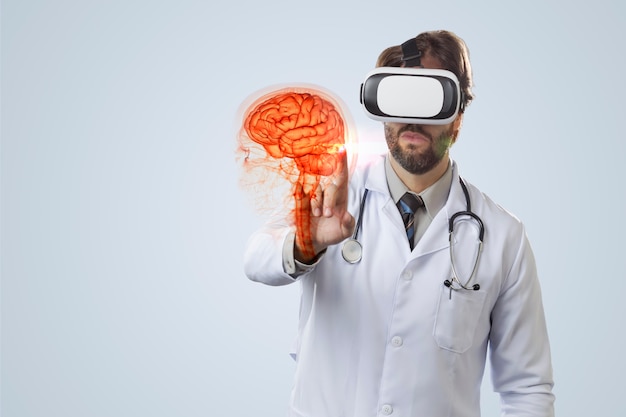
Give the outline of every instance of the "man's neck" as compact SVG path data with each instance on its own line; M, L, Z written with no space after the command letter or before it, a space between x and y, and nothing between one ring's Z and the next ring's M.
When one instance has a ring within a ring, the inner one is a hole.
M429 171L423 174L414 174L407 171L399 165L395 159L391 155L389 156L391 165L394 170L403 183L412 191L416 193L420 193L432 185L444 175L450 162L449 156L447 153L438 164Z

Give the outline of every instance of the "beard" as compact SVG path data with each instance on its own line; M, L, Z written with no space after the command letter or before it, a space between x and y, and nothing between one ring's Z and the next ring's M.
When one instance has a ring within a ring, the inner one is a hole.
M436 138L434 138L426 132L418 125L407 125L401 128L396 132L389 126L385 123L384 128L385 136L390 153L402 168L413 174L423 174L430 171L441 161L448 151L453 142L453 130L451 126L449 130L443 132ZM425 136L430 139L431 145L424 151L420 152L415 145L409 144L404 148L400 145L399 138L402 133L408 131L418 133Z

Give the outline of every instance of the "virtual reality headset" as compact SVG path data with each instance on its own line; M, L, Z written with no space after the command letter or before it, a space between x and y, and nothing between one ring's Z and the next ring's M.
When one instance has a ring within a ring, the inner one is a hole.
M378 121L417 124L446 124L452 122L462 108L463 98L457 77L451 71L436 69L393 67L379 67L369 72L361 86L360 101L368 117Z

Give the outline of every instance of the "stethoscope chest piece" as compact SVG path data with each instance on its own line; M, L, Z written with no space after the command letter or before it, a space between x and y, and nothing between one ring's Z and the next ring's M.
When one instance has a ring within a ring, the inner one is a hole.
M355 238L351 238L346 240L343 245L341 250L342 256L347 263L353 264L357 263L361 260L362 256L362 246Z
M341 250L342 256L346 262L352 264L356 264L361 260L362 256L362 246L358 239L359 230L360 230L363 218L363 212L366 200L369 190L366 188L362 197L359 210L359 214L355 229L351 238L350 238L344 242Z

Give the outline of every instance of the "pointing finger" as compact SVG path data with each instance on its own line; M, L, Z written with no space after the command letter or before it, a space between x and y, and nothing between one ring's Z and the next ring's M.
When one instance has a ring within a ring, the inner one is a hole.
M347 209L348 196L349 174L346 149L343 147L337 152L337 165L335 178L332 184L328 186L324 192L324 198L323 207L325 216L331 216L334 212L341 213Z

